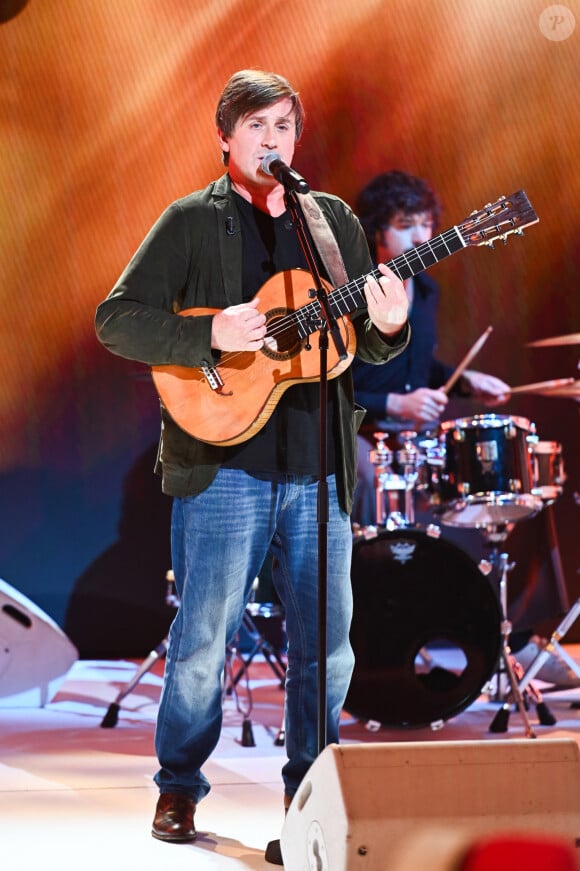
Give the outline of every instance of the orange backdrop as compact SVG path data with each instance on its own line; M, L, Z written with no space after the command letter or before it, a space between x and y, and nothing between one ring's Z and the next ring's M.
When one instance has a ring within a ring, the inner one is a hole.
M580 129L578 106L580 6L568 1L566 22L550 16L549 4L540 0L440 0L300 0L285 2L155 0L31 0L0 22L0 302L1 306L0 461L5 519L0 554L0 574L63 623L78 597L108 601L103 614L124 632L126 614L137 606L144 612L144 634L157 631L166 548L167 509L149 475L157 430L158 409L152 386L138 366L110 357L95 341L92 315L150 225L169 201L203 185L223 171L213 125L214 106L224 83L237 68L260 67L284 73L302 92L308 123L294 163L314 188L329 190L352 202L359 188L379 171L399 167L428 178L443 198L443 229L501 195L525 188L541 222L493 251L471 248L432 270L443 287L439 355L453 366L490 323L495 329L476 363L514 385L577 374L579 346L527 349L527 341L580 330L578 225ZM556 507L568 587L575 595L579 562L574 533L579 517L578 404L573 400L518 396L506 408L535 422L541 438L562 443L569 481ZM129 514L136 517L133 539L112 571Z

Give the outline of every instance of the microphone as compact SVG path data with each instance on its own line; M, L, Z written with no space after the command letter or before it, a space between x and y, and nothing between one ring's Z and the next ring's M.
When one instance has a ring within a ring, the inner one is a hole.
M310 190L309 186L303 177L298 174L294 169L286 164L277 152L269 152L262 158L261 168L263 172L274 177L288 189L304 194L308 193Z

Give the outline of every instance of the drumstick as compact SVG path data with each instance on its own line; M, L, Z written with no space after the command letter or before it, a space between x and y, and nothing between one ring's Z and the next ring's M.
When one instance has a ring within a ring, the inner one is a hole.
M572 377L568 378L554 379L546 381L528 384L510 388L509 393L512 394L518 393L533 392L541 390L552 390L567 386L574 383L575 378Z
M462 374L469 364L479 351L494 328L490 325L474 344L472 347L452 374L446 383L441 389L444 393L448 393L453 386Z

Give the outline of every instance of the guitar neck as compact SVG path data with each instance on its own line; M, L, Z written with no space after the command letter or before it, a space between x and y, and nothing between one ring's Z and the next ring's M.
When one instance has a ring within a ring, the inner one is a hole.
M425 270L466 246L463 238L457 227L452 227L441 234L413 249L393 259L386 264L401 280L405 280ZM366 309L366 302L363 290L367 275L365 275L335 289L329 296L334 316L339 316L347 314L358 309ZM378 268L370 272L377 280L382 275Z

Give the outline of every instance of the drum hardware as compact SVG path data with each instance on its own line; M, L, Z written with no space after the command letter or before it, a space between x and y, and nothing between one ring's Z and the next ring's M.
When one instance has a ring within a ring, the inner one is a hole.
M502 705L489 726L489 731L494 733L507 731L510 711L510 705L506 697L506 689L510 689L517 707L523 720L526 737L535 738L536 736L531 727L522 696L517 683L509 642L512 627L506 616L507 582L507 573L513 568L514 564L508 562L508 555L495 550L492 555L491 565L496 567L499 577L500 602L502 615L501 626L502 644L497 673L497 690L496 697L500 699L504 698ZM506 675L508 687L505 685Z
M231 694L244 673L248 677L248 670L252 661L259 652L263 654L270 667L283 686L285 671L285 665L279 654L258 630L254 621L257 616L267 617L279 616L280 608L275 604L250 602L243 615L242 624L255 643L246 659L230 644L226 651L226 674L230 674L230 682L225 686L224 694ZM101 723L101 728L114 728L118 721L121 703L132 692L142 679L153 667L157 661L166 655L168 647L168 635L147 656L132 678L120 691L109 707ZM166 592L165 601L167 605L176 609L180 606L180 599L175 589L173 569L166 572ZM251 710L251 695L250 700L250 708L244 715L241 746L254 746L249 714ZM239 654L242 664L234 677L231 672L231 661L235 653ZM274 743L278 744L283 731L282 726ZM259 579L255 579L253 587L254 596Z
M396 511L398 499L397 492L405 490L405 479L400 475L395 473L393 469L394 452L388 446L387 441L390 435L385 432L375 432L376 447L369 452L370 461L375 467L374 479L375 487L375 514L377 525L383 525L386 521L388 515ZM386 511L385 500L388 500L388 511Z
M242 677L248 674L249 667L257 654L261 654L280 683L280 689L284 688L285 675L286 667L279 650L272 645L259 630L255 621L256 617L270 618L280 616L282 610L273 604L255 606L251 602L247 607L243 617L242 624L254 642L250 651L245 657L240 651L236 652L242 662L236 674L232 676L227 691L230 695Z
M556 653L567 665L576 676L580 679L580 668L559 643L580 615L580 599L577 599L552 634L545 648L539 651L536 657L530 664L520 680L520 687L523 691L528 687L529 683L539 671L551 653ZM559 569L555 575L563 585L563 573L560 565L552 503L548 502L545 510L549 523L550 541L552 545L552 551L556 556ZM579 494L573 493L576 504L580 505L580 499ZM580 708L580 703L574 701L571 705L572 708Z
M526 690L551 653L556 653L580 679L580 668L560 644L560 642L580 615L580 599L578 599L570 609L558 626L553 632L547 644L536 656L520 679L519 685L520 691ZM580 707L580 703L573 702L571 707L576 708Z
M403 446L395 451L389 448L387 441L390 436L385 432L375 432L376 447L369 452L369 460L375 467L374 481L375 485L376 511L375 515L377 526L385 526L391 528L415 524L414 491L420 486L428 486L427 481L424 485L419 484L420 472L425 463L425 456L422 450L416 446L417 432L406 430L398 434ZM404 504L400 512L399 497L400 493L404 494Z
M448 505L441 518L444 525L481 529L499 526L532 516L542 509L542 500L532 493L533 477L528 438L535 433L535 427L525 418L505 415L485 414L441 423L441 430L446 450L445 467L440 477L439 488L442 501Z
M234 696L237 710L243 716L241 746L248 747L256 746L250 717L253 707L253 700L250 682L249 668L256 655L261 653L280 683L280 688L284 689L285 665L278 649L268 641L258 628L255 621L258 618L270 619L281 615L281 608L275 604L250 602L247 606L242 619L242 625L253 642L253 646L246 656L231 642L227 647L223 696ZM245 707L241 704L236 686L244 675L246 679L246 689L247 703ZM283 722L273 743L277 746L284 746L284 727ZM234 675L233 664L236 657L240 659L241 665ZM259 579L256 578L253 589L255 590Z
M404 515L407 519L407 523L411 526L415 525L414 493L418 478L418 470L420 459L420 453L413 441L417 438L417 433L413 431L404 431L400 435L403 441L403 446L396 454L399 466L402 468L403 478L405 482L405 494Z
M487 563L487 574L496 571L498 598L501 615L501 631L502 643L496 673L496 688L493 700L502 702L500 707L489 726L489 732L502 733L507 731L510 713L510 697L522 717L526 738L537 738L531 726L527 712L528 697L531 697L536 706L536 711L541 725L554 725L556 720L544 702L538 689L529 681L524 689L520 683L523 676L523 669L511 651L509 640L513 626L507 617L507 575L514 567L516 563L510 563L508 553L498 551L498 541L507 539L508 531L490 528L485 535L487 543L491 546L490 557Z
M461 497L450 500L450 478L447 460L450 437L444 429L444 437L424 439L415 444L416 434L409 431L401 435L405 440L403 451L396 455L386 447L386 433L375 433L379 446L370 456L378 470L375 479L377 491L377 526L365 528L354 527L353 591L360 582L356 569L361 543L376 541L377 554L387 546L386 536L402 535L403 547L391 558L404 561L408 537L437 538L442 533L438 526L430 525L428 533L412 528L398 511L386 515L384 507L385 482L393 482L393 458L407 463L408 493L431 486L443 506L445 525L479 529L492 549L491 559L480 563L477 570L485 577L495 569L498 579L498 591L488 580L487 587L495 599L497 608L497 651L489 673L491 678L497 668L497 697L502 703L489 731L506 731L509 718L508 695L513 698L523 718L527 735L535 738L524 708L529 696L535 703L541 725L553 725L555 721L536 688L529 682L520 690L517 683L523 676L523 669L511 654L508 643L512 627L507 618L507 574L510 568L507 554L499 554L499 548L519 520L537 513L561 492L560 483L565 479L558 443L539 443L534 428L526 419L492 415L480 416L446 424L455 443L460 446L455 468L468 470ZM415 645L411 671L408 650L401 666L400 652L391 650L384 665L393 680L404 671L403 688L407 697L398 705L388 697L383 707L377 702L365 706L363 683L374 688L377 694L388 690L372 672L379 665L363 663L364 675L354 674L345 708L355 714L357 708L371 724L424 725L439 728L446 720L460 711L448 709L452 696L438 697L440 717L430 719L417 703L420 696L415 682L424 674L441 672L432 653L442 639ZM408 612L420 609L429 598L418 595ZM458 461L472 458L481 464L479 470L470 475L470 463ZM488 681L482 681L464 706L476 699ZM353 646L358 663L361 655L356 646L357 632L355 618ZM471 566L463 569L468 579L475 566L468 557ZM535 447L540 444L535 462L532 468L532 457ZM402 475L398 477L397 491L403 490L400 483ZM460 598L464 591L457 589Z
M246 655L231 642L226 649L226 679L224 683L224 697L234 695L237 709L243 717L241 746L253 747L255 744L250 716L253 708L253 701L249 678L249 669L256 655L261 654L278 680L280 688L284 689L286 665L281 655L283 629L280 628L279 644L272 643L266 635L265 628L269 619L276 618L283 621L283 608L275 602L263 602L257 601L260 595L262 573L253 582L250 600L245 609L241 625L248 635L253 645ZM246 680L247 705L244 709L240 703L237 686L244 675ZM284 727L283 722L273 743L277 746L284 746ZM234 674L233 666L236 656L242 663ZM268 557L262 569L270 565ZM259 628L264 620L264 632Z

